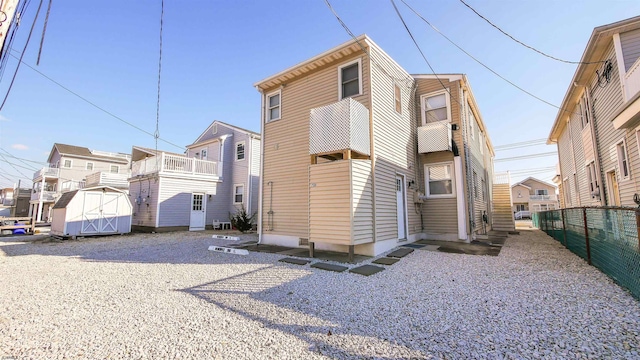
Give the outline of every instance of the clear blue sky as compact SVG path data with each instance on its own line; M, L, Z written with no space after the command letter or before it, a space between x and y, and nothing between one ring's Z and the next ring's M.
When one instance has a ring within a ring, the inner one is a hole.
M190 144L215 119L256 131L260 131L260 96L251 84L350 39L322 0L246 1L165 0L160 127L160 137L180 146ZM53 2L38 70L106 110L151 133L155 132L159 36L160 0L120 1L69 1ZM154 139L88 104L27 67L22 65L7 102L0 115L0 147L20 158L45 162L54 142L71 144L106 151L130 152L132 145L154 147ZM557 113L556 109L523 94L476 63L427 26L397 0L397 4L427 57L437 73L466 73L469 79L494 146L546 138ZM576 67L545 58L515 43L484 22L457 0L427 1L405 0L456 43L511 81L552 103L560 105ZM519 39L557 57L579 61L593 28L640 14L640 1L489 1L467 0L481 13ZM385 0L332 0L333 7L356 35L366 33L410 73L431 73L396 15L390 2ZM556 165L555 156L515 162L496 163L496 171L531 169ZM39 2L31 0L12 48L20 51L24 45ZM43 10L24 58L25 63L35 66L44 16ZM553 151L555 146L541 146L497 152L497 158ZM0 85L0 96L4 96L17 61L11 57ZM16 181L23 176L0 158L0 173ZM170 151L181 150L161 141L158 148ZM532 175L548 181L553 172ZM11 186L12 182L0 177L0 186ZM17 167L30 178L34 171ZM6 158L19 166L26 166L14 159Z

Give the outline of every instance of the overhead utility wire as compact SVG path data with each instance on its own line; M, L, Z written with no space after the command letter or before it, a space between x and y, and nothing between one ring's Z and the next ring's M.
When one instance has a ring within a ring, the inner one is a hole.
M12 163L7 160L4 155L0 154L0 157L15 170L20 174L26 178L29 178L29 176L28 176L22 172Z
M36 170L10 162L1 154L0 153L0 158L1 156L3 160L0 160L0 162L4 162L10 165L19 167L26 170L33 171L38 171ZM27 176L23 174L21 174L24 176Z
M405 0L401 0L405 5L421 19L426 23L435 31L442 36L461 51L482 66L503 80L524 93L548 105L560 110L574 114L578 114L572 111L564 109L550 102L539 97L516 84L506 78L488 66L483 63L465 50L454 42L439 30L420 14L409 5L407 4ZM396 7L396 12L400 15ZM405 29L406 27L408 32L408 29L405 23ZM394 5L395 8L395 3L391 0Z
M13 158L28 166L32 168L32 170L36 171L39 170L26 162L34 163L40 165L45 165L49 164L47 162L43 162L35 161L23 158L17 157L13 155L3 148L0 147L0 151L1 150L6 153L8 157Z
M16 8L14 17L11 24L7 24L11 29L11 33L7 35L3 44L2 45L2 50L0 54L0 83L2 80L5 72L8 59L8 53L10 50L16 35L18 29L20 24L19 20L21 15L25 13L27 8L30 1L24 1L17 5L22 7Z
M157 88L157 97L156 120L156 126L154 134L156 156L158 151L159 127L160 106L161 90L161 81L162 59L162 44L164 8L164 0L161 0L161 9L160 24L159 47L158 75Z
M555 152L550 152L535 154L519 156L514 157L504 158L494 160L494 164L496 162L502 162L519 160L526 159L541 157L552 156L557 156L557 152L553 151Z
M52 3L52 0L49 0L48 8L46 14L43 29L42 35L41 37L39 49L37 58L36 65L39 65L43 46L44 41L48 22L49 17Z
M514 146L527 145L532 143L536 143L544 141L546 142L547 139L546 138L542 138L540 139L528 140L526 141L513 143L500 145L494 146L494 150L495 149Z
M23 64L34 71L38 73L47 79L90 105L112 117L150 136L155 137L154 134L143 129L123 119L101 107L61 84L28 64L20 60ZM186 148L161 138L157 138L161 141L178 148L183 150ZM12 54L9 54L14 58L18 59L18 57Z
M0 106L0 111L2 110L7 100L18 73L20 66L22 62L22 59L25 53L38 18L39 13L42 6L43 0L40 1L38 8L36 12L34 20L30 30L22 52L19 59L17 66L4 98Z
M482 15L472 7L463 0L458 0L463 4L472 11L478 16L503 34L519 44L523 46L544 56L560 62L572 64L594 64L606 62L604 61L585 62L577 61L563 60L565 59L558 58L543 52L517 39L493 23L488 19Z

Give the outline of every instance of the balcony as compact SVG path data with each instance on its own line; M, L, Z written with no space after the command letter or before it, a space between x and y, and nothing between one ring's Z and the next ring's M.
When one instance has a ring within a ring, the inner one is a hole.
M626 72L625 76L626 96L626 100L633 98L640 90L640 57Z
M529 198L532 201L557 201L557 196L555 195L530 195Z
M85 187L85 182L83 181L66 181L61 184L61 191L62 193L76 190L81 189Z
M417 135L418 139L418 152L422 154L443 151L452 151L452 133L451 124L447 121L438 121L440 122L427 123L426 125L418 127Z
M128 179L131 175L128 173L97 172L86 176L86 187L101 186L108 186L120 189L128 189L129 187Z
M363 104L350 98L348 98L326 106L310 109L309 154L314 155L336 153L346 151L352 151L367 157L370 156L370 142L369 111Z
M58 178L59 176L59 168L57 168L45 167L34 173L33 180L37 181L43 178L43 177L52 178Z
M48 191L46 190L42 192L38 189L38 190L31 194L31 201L37 201L41 199L41 194L43 202L51 202L56 200L56 195L58 194L54 191Z
M222 163L215 162L162 153L159 157L154 156L132 163L131 177L153 174L158 174L162 175L169 174L184 175L194 177L201 177L218 179L222 173Z

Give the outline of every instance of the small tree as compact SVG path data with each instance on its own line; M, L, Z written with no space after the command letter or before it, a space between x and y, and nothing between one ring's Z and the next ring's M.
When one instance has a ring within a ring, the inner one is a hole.
M249 215L244 206L245 205L241 205L241 208L237 210L235 214L229 214L229 218L232 226L241 232L244 233L252 229L254 220L256 215L256 213Z

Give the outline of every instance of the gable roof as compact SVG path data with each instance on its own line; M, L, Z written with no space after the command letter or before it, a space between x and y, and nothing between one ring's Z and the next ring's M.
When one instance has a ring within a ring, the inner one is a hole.
M251 135L261 140L261 136L259 133L229 124L218 120L214 120L198 137L192 144L187 145L187 149L188 148L199 143L200 140L212 129L213 125L221 125L228 128L244 133Z
M607 47L613 36L616 33L624 32L640 28L640 15L632 18L627 19L594 28L591 36L580 60L581 63L592 63L588 64L579 64L570 83L559 109L555 120L547 140L547 144L556 143L566 124L567 117L571 115L573 107L577 102L583 91L583 86L587 86L590 78L601 65L598 61L602 61L606 53Z
M527 186L523 184L525 182L531 180L550 187L557 188L557 186L553 184L548 183L533 177L527 177L527 178L523 180L518 183L513 185L512 187L518 185L520 185Z
M526 188L530 190L532 188L522 183L516 183L511 186L511 188L516 188L514 187L520 186Z
M137 161L143 159L148 156L156 156L156 154L166 153L167 154L184 157L187 156L183 153L181 154L162 150L158 150L139 146L132 146L132 162Z
M130 161L126 158L122 157L111 156L96 154L91 150L89 148L65 144L54 143L53 147L49 155L48 160L50 162L56 150L61 156L80 157L119 163L127 164Z

